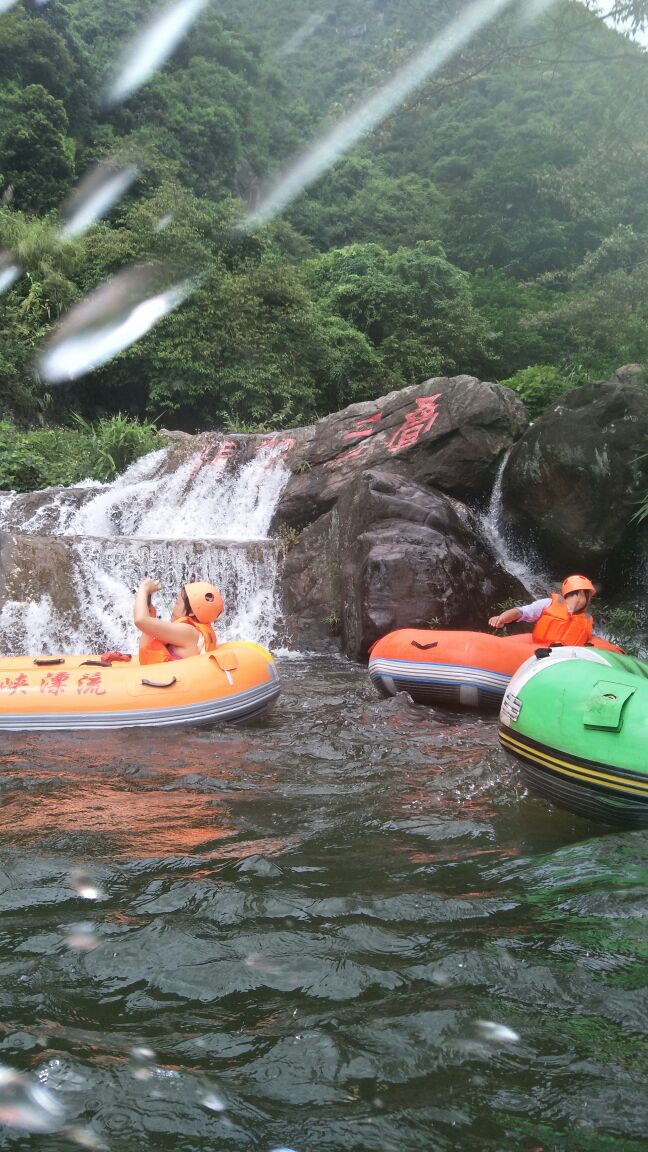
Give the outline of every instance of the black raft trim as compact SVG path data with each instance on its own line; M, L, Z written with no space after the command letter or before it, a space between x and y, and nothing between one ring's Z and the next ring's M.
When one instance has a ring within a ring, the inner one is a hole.
M514 741L549 758L562 759L570 766L577 767L592 771L617 777L622 785L624 778L630 781L637 781L645 784L648 778L648 774L644 771L638 771L577 756L562 749L539 742L525 734L521 734L517 729L500 724L499 729L499 736L502 743L506 748L519 758L524 759L507 741L507 737ZM560 770L549 765L542 765L540 770L550 772L554 775L561 777Z

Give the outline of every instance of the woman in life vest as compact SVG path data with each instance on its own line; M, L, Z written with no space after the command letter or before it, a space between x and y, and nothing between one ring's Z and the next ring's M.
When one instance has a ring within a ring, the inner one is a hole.
M137 588L134 609L134 623L142 634L140 641L139 658L140 664L155 664L194 656L203 651L209 652L216 647L217 639L212 624L223 611L223 601L219 590L212 584L202 581L188 583L180 590L172 608L170 622L159 619L150 601L152 594L160 589L159 581L146 577Z
M544 647L554 644L582 646L590 642L593 630L593 621L587 610L591 598L595 593L595 588L589 579L581 575L570 575L563 581L561 595L554 594L526 605L508 609L502 613L489 619L489 626L498 629L510 623L521 621L534 624L532 635L533 640Z

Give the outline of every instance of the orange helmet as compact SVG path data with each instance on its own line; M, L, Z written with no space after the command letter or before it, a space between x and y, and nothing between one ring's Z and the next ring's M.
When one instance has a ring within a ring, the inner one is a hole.
M213 584L203 581L199 581L185 584L184 591L193 614L200 623L207 624L214 622L221 614L224 606L222 596L219 590Z
M570 575L562 582L562 596L564 597L571 593L581 590L589 593L590 595L594 595L596 591L594 586L589 579L581 575Z

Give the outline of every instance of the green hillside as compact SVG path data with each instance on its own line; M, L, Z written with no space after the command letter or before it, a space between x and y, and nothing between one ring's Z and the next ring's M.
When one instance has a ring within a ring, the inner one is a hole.
M286 427L435 374L467 372L517 385L535 409L571 383L605 375L621 362L648 362L648 91L645 53L581 5L560 0L533 22L530 3L509 7L389 110L380 124L331 156L330 168L263 227L250 232L237 227L299 154L350 116L468 9L456 0L358 0L320 5L313 0L230 0L206 7L170 58L135 94L113 107L103 97L118 58L158 5L127 0L26 0L0 16L1 265L22 271L0 298L0 416L24 423L66 421L72 411L91 419L122 413L190 428ZM72 305L109 277L134 263L164 261L178 278L196 277L190 298L146 336L95 371L71 383L48 386L35 369L43 341ZM112 211L81 237L63 242L57 235L60 207L79 179L103 157L115 155L139 168L138 178ZM647 4L634 2L616 6L639 20Z

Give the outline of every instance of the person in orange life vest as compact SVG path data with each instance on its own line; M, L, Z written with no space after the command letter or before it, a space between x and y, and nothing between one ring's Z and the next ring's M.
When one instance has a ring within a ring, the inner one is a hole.
M204 581L190 582L180 590L172 608L170 622L158 618L149 598L161 587L158 580L147 578L140 583L136 593L134 609L134 622L142 634L139 656L140 664L151 664L186 658L216 648L217 640L212 624L223 611L222 595L215 586Z
M534 624L532 639L539 644L548 646L556 644L581 646L590 643L593 630L593 621L587 610L591 598L595 593L595 588L589 579L581 575L571 575L562 582L561 596L555 594L529 604L509 609L489 619L489 626L498 629L510 623L520 621Z

